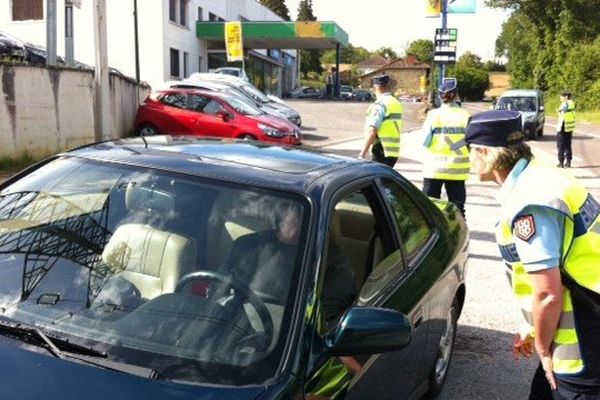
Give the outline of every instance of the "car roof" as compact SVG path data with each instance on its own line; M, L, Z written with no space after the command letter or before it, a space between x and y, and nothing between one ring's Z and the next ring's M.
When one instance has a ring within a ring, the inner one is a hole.
M525 97L541 95L542 91L535 89L513 89L505 91L501 94L500 98L505 97Z
M258 142L216 138L200 138L188 136L165 136L146 137L147 147L142 138L121 139L88 145L63 154L89 159L103 160L174 171L234 182L284 189L290 191L303 191L316 180L333 171L364 163L354 158L323 152L306 147L287 147ZM368 163L374 166L378 163Z

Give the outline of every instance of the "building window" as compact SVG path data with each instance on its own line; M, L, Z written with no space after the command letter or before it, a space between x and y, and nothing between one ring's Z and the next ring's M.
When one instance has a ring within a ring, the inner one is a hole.
M200 7L198 7L197 12L197 21L203 21L203 9Z
M177 22L177 4L178 0L169 0L169 20L173 22Z
M202 57L198 57L198 67L197 72L202 72L202 65L203 59Z
M189 54L186 52L184 52L183 55L183 77L186 78L188 77L188 64Z
M12 5L12 21L37 20L43 20L44 17L43 12L43 0L13 0Z
M173 77L178 77L180 76L179 55L179 51L175 49L170 49L170 75Z
M186 0L180 0L179 4L180 18L179 23L183 26L187 26L187 11L188 1Z

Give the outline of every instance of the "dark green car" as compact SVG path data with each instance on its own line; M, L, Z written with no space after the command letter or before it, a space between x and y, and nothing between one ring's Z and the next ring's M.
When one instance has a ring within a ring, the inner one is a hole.
M338 156L248 142L154 137L93 144L46 160L0 185L0 366L4 397L14 399L36 398L177 399L405 399L440 393L452 355L457 320L464 302L468 233L464 220L452 204L434 203L394 170L380 164Z

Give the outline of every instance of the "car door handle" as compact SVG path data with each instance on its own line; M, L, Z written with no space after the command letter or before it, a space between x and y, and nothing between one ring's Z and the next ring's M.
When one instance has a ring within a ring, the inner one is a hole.
M418 328L422 323L423 321L423 315L422 308L419 308L414 314L411 320L411 322L413 326L414 329Z

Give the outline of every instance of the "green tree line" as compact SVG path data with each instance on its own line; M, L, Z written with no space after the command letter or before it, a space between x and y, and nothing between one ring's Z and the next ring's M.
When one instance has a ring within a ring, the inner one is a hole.
M569 90L573 93L579 109L592 109L600 107L600 0L486 0L487 5L493 8L508 9L512 10L511 15L504 24L501 33L496 42L496 54L508 58L507 69L511 76L511 87L539 88L554 96L562 90Z

